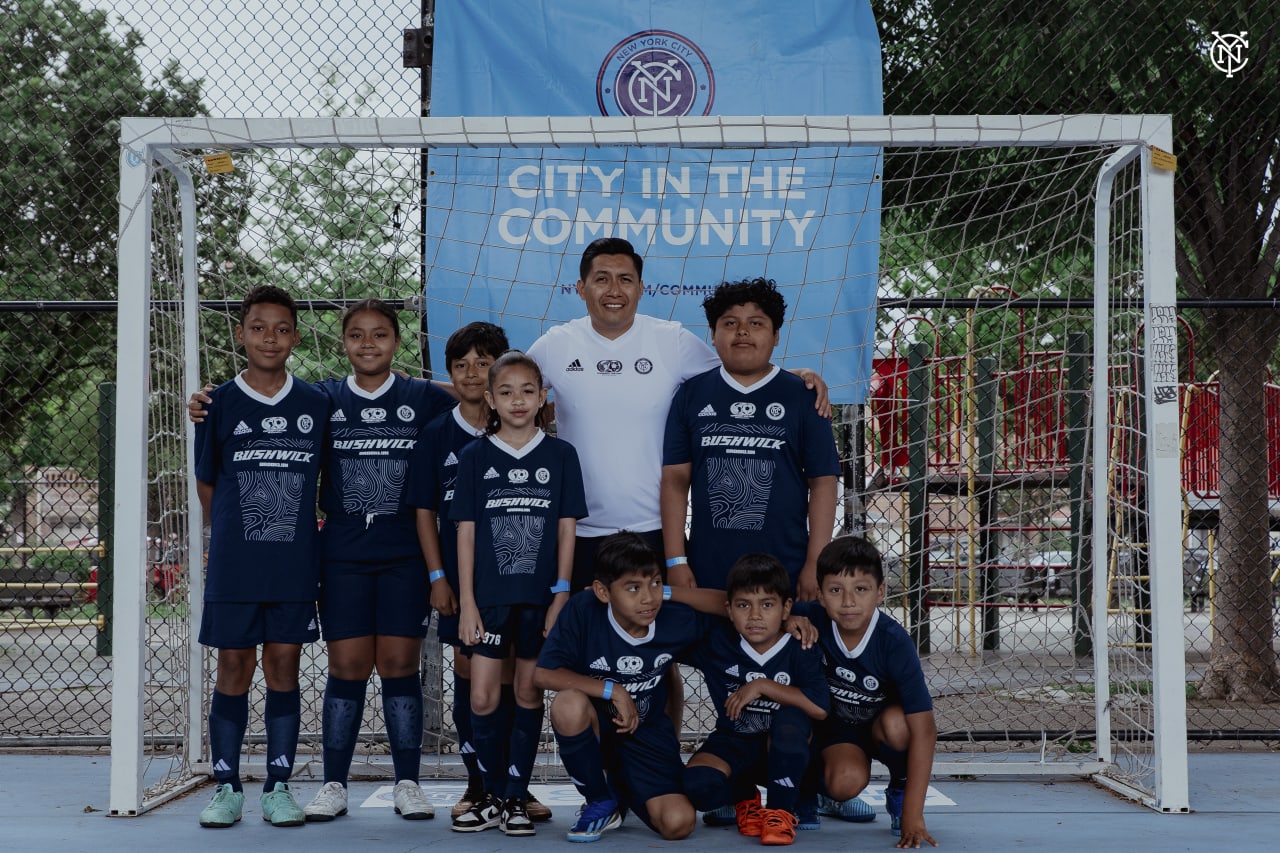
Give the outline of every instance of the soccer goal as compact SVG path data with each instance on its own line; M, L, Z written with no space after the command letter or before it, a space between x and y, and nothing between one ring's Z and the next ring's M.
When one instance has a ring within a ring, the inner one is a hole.
M866 532L886 554L887 610L910 630L925 664L940 729L935 774L1090 776L1161 811L1187 811L1179 485L1178 356L1174 299L1171 128L1169 116L1096 116L312 119L124 119L121 129L119 304L111 814L136 815L199 782L208 771L206 723L211 661L197 644L203 547L184 400L206 381L226 381L241 367L231 332L241 295L256 283L283 284L299 301L304 342L290 368L304 380L347 373L337 333L339 308L370 295L405 305L404 370L428 362L442 375L441 343L459 324L486 318L504 325L514 346L526 348L542 330L585 313L572 290L583 245L598 236L626 236L646 258L644 313L680 319L701 334L700 298L722 278L775 277L790 306L776 360L821 370L838 405L834 428L845 464L839 530ZM456 774L449 711L450 678L428 666L426 776ZM317 745L325 669L321 643L303 653L303 749ZM160 598L148 591L147 539L159 536L185 543L177 578ZM695 674L688 673L685 739L696 740L715 723ZM373 690L361 730L371 769L385 740ZM262 758L251 719L247 773ZM553 751L539 759L543 778L559 774Z

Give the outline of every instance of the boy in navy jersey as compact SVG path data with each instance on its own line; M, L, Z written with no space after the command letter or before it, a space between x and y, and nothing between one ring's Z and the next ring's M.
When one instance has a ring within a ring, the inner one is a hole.
M779 369L770 361L785 314L785 302L772 280L759 279L722 283L703 303L721 365L684 382L674 397L666 423L661 491L662 528L670 583L674 586L702 586L723 590L730 566L746 552L769 552L783 563L800 600L816 596L815 559L834 529L837 479L840 469L830 422L814 410L814 394L799 377ZM692 486L692 517L686 558L685 521Z
M717 713L717 726L688 763L683 774L685 792L696 809L707 812L733 802L739 833L760 838L764 845L788 845L794 840L798 791L810 759L811 721L825 719L830 702L820 647L805 648L782 627L792 608L791 581L781 563L767 554L748 554L738 560L730 571L726 589L729 623L721 622L687 659L701 671ZM763 809L756 786L760 781L767 785L768 807ZM673 597L681 599L698 591L675 588ZM723 607L723 598L717 594L717 606Z
M697 642L711 626L711 619L681 604L666 604L658 555L639 534L623 531L603 538L596 554L596 576L591 589L576 594L560 612L539 658L534 682L543 689L558 691L550 706L551 721L566 772L587 801L567 839L582 842L597 841L605 830L619 827L628 808L666 840L687 838L694 826L696 813L681 789L682 763L676 729L664 711L668 689L666 676L675 657Z
M211 758L217 786L213 800L200 814L202 826L228 827L240 819L244 800L239 773L239 760L248 718L248 695L260 645L266 688L267 779L261 801L263 818L276 826L300 826L305 818L288 787L300 728L299 665L302 644L318 639L315 601L320 578L316 544L316 494L330 401L322 390L294 379L287 371L288 356L299 342L296 305L279 287L259 286L245 297L235 335L245 349L248 366L239 376L212 391L212 413L194 430L197 488L211 531L199 642L218 649L216 680L209 717Z
M924 824L923 809L936 745L936 728L931 699L915 647L906 629L880 608L885 594L882 560L876 548L862 537L844 536L829 543L818 556L819 601L796 603L792 614L806 617L817 626L831 698L831 716L817 727L815 741L823 770L822 779L830 797L842 802L856 797L869 783L871 758L879 759L888 769L891 777L884 794L893 832L900 833L898 848L919 847L922 840L937 845Z

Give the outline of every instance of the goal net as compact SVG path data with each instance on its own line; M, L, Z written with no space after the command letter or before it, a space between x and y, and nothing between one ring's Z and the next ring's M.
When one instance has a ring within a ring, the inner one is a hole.
M244 366L231 334L240 297L259 282L284 285L300 303L302 340L290 369L307 381L348 373L338 334L341 308L372 295L404 307L399 369L443 376L442 341L462 323L491 318L523 349L543 330L585 313L572 288L582 247L597 236L627 236L647 260L642 312L681 320L701 336L700 299L723 278L776 277L789 305L777 362L820 369L838 405L833 427L845 468L837 531L866 532L886 555L886 608L915 638L934 699L940 739L934 773L1090 775L1163 811L1186 810L1177 397L1171 176L1158 156L1172 145L1167 116L843 117L671 119L125 119L121 132L119 389L117 404L112 814L136 814L191 786L209 772L206 725L213 659L197 645L204 545L192 480L186 397L207 381L226 381ZM449 654L428 651L424 776L458 779ZM317 765L326 665L322 643L303 650L300 768ZM369 690L355 775L386 776L386 741L376 687ZM685 740L695 743L715 722L697 673L686 670ZM641 210L587 189L617 175L617 194L662 201ZM251 715L246 773L263 772L261 721ZM146 547L156 538L178 545L158 583ZM536 770L541 779L563 778L550 738Z

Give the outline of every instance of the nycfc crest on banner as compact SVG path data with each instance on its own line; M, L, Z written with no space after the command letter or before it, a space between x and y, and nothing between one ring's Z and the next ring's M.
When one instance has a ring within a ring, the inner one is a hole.
M629 239L645 259L642 313L679 320L698 335L706 335L701 300L722 280L764 275L776 280L790 308L775 357L784 367L811 366L824 374L835 402L862 402L870 373L878 267L881 152L876 148L727 150L625 149L432 149L427 191L426 255L431 263L426 298L432 328L449 329L481 318L503 324L514 346L525 347L552 325L583 316L585 309L574 289L582 249L600 236ZM879 38L868 0L804 0L783 4L761 0L646 0L603 7L594 0L437 0L432 85L433 116L580 115L667 117L722 115L837 115L882 113ZM432 363L443 364L440 341L432 342Z
M597 77L597 101L602 115L662 116L710 115L715 94L714 73L705 55L691 40L679 34L663 30L648 30L628 36L610 50Z

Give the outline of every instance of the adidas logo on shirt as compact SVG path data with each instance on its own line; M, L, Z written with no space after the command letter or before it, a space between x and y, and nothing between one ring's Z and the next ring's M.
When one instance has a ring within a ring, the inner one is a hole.
M610 671L610 665L607 659L603 656L598 658L590 664L589 668L595 670Z
M458 464L458 460L454 452L451 451L446 458L443 464L446 466L456 465Z
M736 663L725 670L725 673L733 677L739 677L739 669Z
M492 467L490 467L484 475L483 480L498 478L501 475Z
M566 368L566 372L581 372L583 369L580 360L575 358Z
M252 432L251 428L243 421L240 421L233 431L233 435L241 435L248 434Z
M716 417L716 413L713 407L709 403L698 413L698 417Z
M345 422L346 420L343 410L340 408L332 414L330 418L331 422Z

